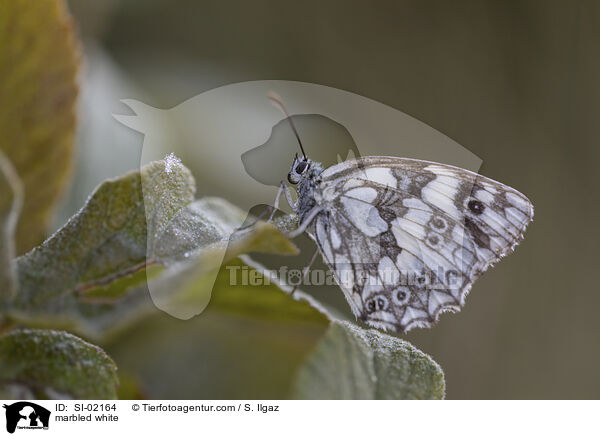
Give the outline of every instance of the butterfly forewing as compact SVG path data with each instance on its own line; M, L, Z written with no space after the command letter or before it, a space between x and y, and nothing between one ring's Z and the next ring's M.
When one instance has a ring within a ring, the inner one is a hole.
M508 186L463 169L437 163L390 157L366 157L334 165L321 173L321 183L314 193L315 199L323 208L323 212L317 216L309 231L336 277L355 315L373 326L406 332L414 327L429 327L443 311L459 311L474 280L490 266L512 250L522 238L525 228L533 216L533 206L525 196Z

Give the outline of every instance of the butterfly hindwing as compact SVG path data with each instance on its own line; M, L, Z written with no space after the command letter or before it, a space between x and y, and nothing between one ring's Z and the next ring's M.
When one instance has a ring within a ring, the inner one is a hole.
M403 331L432 325L443 311L459 311L475 279L517 245L533 215L533 207L527 198L514 189L469 171L445 165L408 159L379 157L367 157L335 165L323 171L320 191L314 195L325 210L314 221L310 232L335 275L354 313L373 326Z

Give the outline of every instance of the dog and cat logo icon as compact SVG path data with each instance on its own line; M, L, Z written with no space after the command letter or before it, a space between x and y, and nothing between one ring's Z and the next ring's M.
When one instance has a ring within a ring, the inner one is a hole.
M48 429L51 412L45 408L34 403L25 401L21 401L8 405L4 405L6 417L6 430L10 433L14 433L16 429Z

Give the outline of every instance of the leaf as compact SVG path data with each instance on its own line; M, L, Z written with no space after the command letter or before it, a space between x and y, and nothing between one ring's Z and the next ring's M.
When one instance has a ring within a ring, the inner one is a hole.
M239 278L246 265L239 259L233 259L219 272L209 305L203 313L185 322L155 311L153 316L146 318L122 333L104 347L118 363L120 371L137 374L143 392L150 398L157 399L271 399L288 397L294 375L304 360L327 330L329 319L306 301L302 301L302 291L297 291L293 298L271 282L253 286L241 285L241 278L231 284L230 275L234 267ZM248 268L246 272L250 275L254 269Z
M241 224L243 215L240 210L221 199L208 198L192 203L193 208L198 215L205 215L210 218L210 226L196 224L193 232L201 234L203 238L185 238L195 242L196 248L187 252L182 256L173 256L163 274L154 280L148 282L148 288L154 304L171 315L181 319L189 319L203 312L210 300L217 276L223 264L240 255L251 252L260 252L284 254L297 254L297 249L283 234L272 225L262 222L258 222L244 230L235 231ZM171 248L170 252L174 254L177 250ZM176 226L179 230L182 226ZM204 240L208 236L208 241Z
M18 259L20 292L13 305L14 309L24 309L31 313L54 313L67 315L77 309L77 294L92 283L109 282L117 277L128 275L146 267L146 220L142 188L142 177L147 176L151 177L157 169L156 165L146 168L145 174L141 176L139 172L132 172L118 179L108 181L99 186L82 209L62 228L40 246Z
M25 187L25 200L17 232L17 253L23 253L41 241L46 232L51 210L65 185L72 159L75 122L75 102L78 90L76 79L79 61L79 50L74 37L73 26L63 0L11 0L0 2L0 103L0 149L11 159Z
M300 371L295 384L294 398L302 399L443 399L445 391L444 375L440 367L428 356L407 342L373 329L367 330L345 321L334 321L326 334L308 358L304 366Z
M284 322L300 322L309 324L326 325L330 322L324 309L318 309L302 291L297 291L294 296L282 290L269 279L264 276L261 272L250 267L241 259L234 259L224 266L220 271L215 285L215 289L209 310L251 318L260 318L266 320L274 320ZM242 275L247 274L250 278L254 270L256 274L256 278L259 284L250 286L242 284L244 280ZM231 278L233 270L237 276L233 281Z
M248 251L263 250L280 253L296 252L293 244L272 226L263 223L236 234L230 243L231 232L246 218L242 211L223 200L209 198L193 201L195 182L189 171L173 156L165 160L154 162L137 171L106 182L99 186L82 209L61 229L40 246L17 260L20 292L5 313L11 319L30 326L72 329L85 335L97 337L108 329L114 329L150 311L164 295L168 304L189 305L194 299L208 302L212 285L199 290L185 285L218 269L225 252L225 261ZM152 291L153 303L148 297L149 286Z
M0 303L7 301L14 297L16 290L16 280L14 266L12 262L15 255L14 236L17 222L23 199L23 188L20 180L13 166L0 149Z
M0 337L0 389L7 393L28 392L38 398L109 399L115 399L118 381L116 365L99 347L92 345L69 333L57 331L23 329L13 331Z

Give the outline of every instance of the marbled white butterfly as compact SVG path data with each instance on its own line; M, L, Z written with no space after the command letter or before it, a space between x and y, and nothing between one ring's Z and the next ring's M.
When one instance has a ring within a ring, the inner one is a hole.
M443 164L405 158L374 156L348 160L324 169L322 165L307 158L292 120L288 117L304 156L295 158L287 180L297 187L297 201L293 201L287 185L282 181L276 204L282 191L299 220L299 226L290 236L296 236L305 231L316 243L326 263L333 272L353 312L357 318L375 327L405 332L415 327L431 327L443 311L459 311L474 281L487 269L513 250L523 237L524 230L533 217L533 205L523 194L505 185L467 170Z

